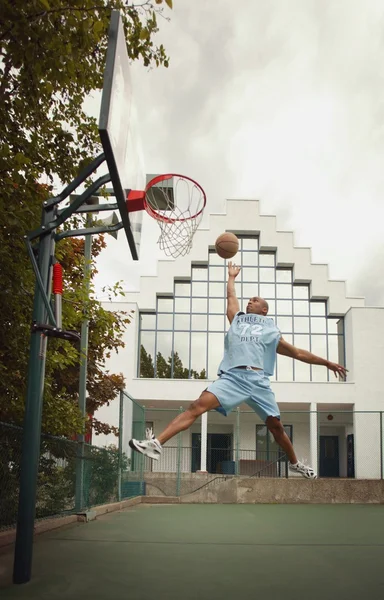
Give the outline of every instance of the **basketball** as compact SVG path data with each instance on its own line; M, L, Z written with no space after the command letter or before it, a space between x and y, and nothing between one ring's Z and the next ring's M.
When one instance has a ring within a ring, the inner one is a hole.
M231 258L236 255L239 247L239 241L237 237L233 233L227 232L220 235L217 239L215 243L216 253L222 258L227 259Z

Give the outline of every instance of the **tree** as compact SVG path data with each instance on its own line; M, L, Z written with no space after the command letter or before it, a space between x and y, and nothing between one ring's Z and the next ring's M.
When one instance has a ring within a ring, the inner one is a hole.
M102 88L110 15L113 8L121 9L129 56L132 60L141 59L146 67L153 64L168 66L168 58L162 45L154 46L153 38L158 29L156 15L162 11L161 2L144 1L137 5L118 0L48 0L3 0L0 27L0 118L2 125L2 139L0 155L1 190L6 202L13 201L13 186L17 185L26 193L31 191L29 187L45 175L52 183L54 175L67 182L76 176L81 165L99 152L100 146L96 120L85 113L83 104L87 94Z
M205 368L199 373L193 369L189 372L188 368L184 367L177 351L171 353L171 356L166 360L160 352L157 353L156 362L156 377L161 378L172 378L172 362L173 364L173 378L178 379L207 379ZM143 345L141 345L140 352L140 377L144 377L153 378L155 371L153 360L150 354L149 355Z
M152 358L150 354L149 355L143 345L141 345L140 350L140 377L145 378L154 378L154 367Z
M2 126L0 149L0 278L0 419L21 423L25 396L33 293L35 278L24 246L23 237L27 231L39 226L42 202L54 194L53 177L67 183L101 150L96 121L84 112L83 101L89 93L102 87L108 29L111 9L119 7L123 16L128 52L132 60L140 59L146 65L168 66L168 59L162 45L156 47L152 39L158 29L156 17L162 12L161 1L146 1L137 6L116 0L73 0L69 3L62 0L3 0L0 27L0 115ZM63 309L63 321L67 329L80 330L80 321L86 313L90 320L88 409L91 414L100 405L111 400L123 383L122 375L102 374L108 353L122 347L122 333L129 320L127 315L105 311L93 297L86 306L81 284L83 275L83 240L75 238L62 241L57 247L57 255L64 266L66 286ZM71 435L82 430L84 424L77 407L79 355L76 347L62 340L49 341L43 419L43 430L58 435ZM104 244L103 237L94 237L93 258L100 252ZM96 431L110 432L109 426L94 421ZM118 294L122 291L117 286L112 293Z

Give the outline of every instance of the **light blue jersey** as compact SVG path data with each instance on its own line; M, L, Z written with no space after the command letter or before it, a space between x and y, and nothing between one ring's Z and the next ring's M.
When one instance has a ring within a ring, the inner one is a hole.
M240 311L237 312L225 337L224 356L218 370L219 375L239 366L249 366L256 367L264 371L264 375L272 376L274 371L276 359L276 351L281 337L281 333L271 318L256 314L247 314Z

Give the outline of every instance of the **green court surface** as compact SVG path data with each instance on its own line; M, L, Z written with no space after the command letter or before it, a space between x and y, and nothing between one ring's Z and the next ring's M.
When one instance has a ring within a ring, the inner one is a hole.
M9 587L12 565L12 554L0 554L1 600L11 598L57 600L62 599L193 600L263 598L289 600L329 600L384 599L384 505L138 505L124 511L107 515L87 524L78 524L37 537L34 549L33 575L30 584Z

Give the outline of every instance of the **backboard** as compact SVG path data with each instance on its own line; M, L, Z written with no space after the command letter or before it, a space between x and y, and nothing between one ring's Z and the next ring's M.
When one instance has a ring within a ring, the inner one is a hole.
M108 166L112 184L133 259L138 261L143 213L139 211L128 214L126 200L129 190L144 190L146 182L145 172L138 124L138 120L131 83L130 66L121 14L118 10L112 10L111 17L99 122L99 133Z

